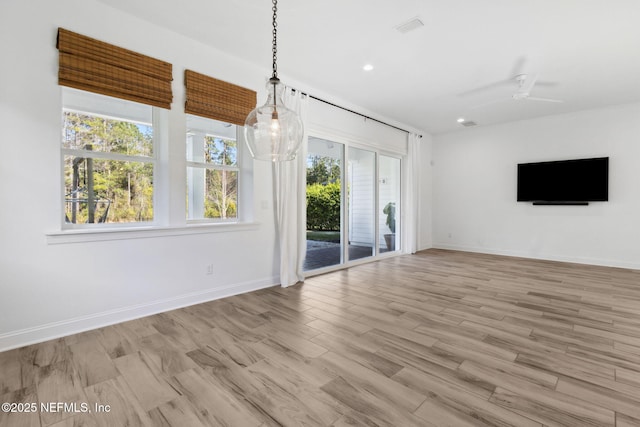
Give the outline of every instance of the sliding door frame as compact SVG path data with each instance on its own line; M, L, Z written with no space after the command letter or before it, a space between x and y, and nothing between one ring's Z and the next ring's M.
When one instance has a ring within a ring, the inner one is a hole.
M405 200L404 190L405 186L405 163L407 159L407 154L380 149L374 145L368 144L364 141L359 141L351 137L332 132L328 132L316 129L308 130L308 136L338 143L343 145L343 164L341 168L341 239L343 243L341 249L341 263L312 270L305 271L305 277L309 277L343 269L358 265L376 261L384 258L398 256L404 253L402 241L403 215ZM349 148L354 148L374 152L374 244L372 256L351 260L348 255L350 226L349 221L350 200L348 194L348 178ZM400 200L399 208L396 212L396 220L398 225L395 233L400 242L394 251L380 252L380 214L379 210L380 186L380 155L400 159L400 190L398 196Z

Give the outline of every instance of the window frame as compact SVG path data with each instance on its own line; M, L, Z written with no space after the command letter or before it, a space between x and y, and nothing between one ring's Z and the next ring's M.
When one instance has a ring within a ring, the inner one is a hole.
M236 155L236 166L224 165L220 165L203 161L199 161L189 160L188 145L187 139L189 132L188 128L185 137L185 147L186 187L185 219L187 224L206 224L237 223L241 220L243 209L245 209L243 201L243 188L244 184L243 173L244 163L243 159L244 151L244 140L241 138L242 134L241 127L232 123L228 123L218 120L186 113L186 116L191 116L199 120L205 120L213 122L217 124L234 126L235 131ZM236 172L236 216L233 218L209 218L205 217L197 218L190 218L190 212L188 204L190 199L189 176L189 168L194 168L206 170L215 170ZM203 136L200 140L203 145L207 137L226 139L232 139L228 136L218 135L214 132L209 132L198 129L197 132L190 131Z
M137 102L67 87L62 87L60 112L61 116L60 161L60 178L61 186L60 195L61 211L60 218L62 231L77 230L114 230L154 226L159 225L159 219L158 198L158 178L160 171L160 151L158 131L161 127L160 119L162 108ZM72 223L66 221L66 209L65 160L67 156L88 158L101 160L153 164L152 181L153 194L152 198L153 208L153 219L149 221L119 222L113 223ZM142 155L131 155L74 148L64 148L64 114L68 111L106 119L117 120L150 126L152 130L152 151L150 156ZM132 118L122 117L102 111L94 111L101 109L89 106L90 99L96 100L96 106L104 105L111 102L115 103L126 103L137 104L135 108L141 107L150 109L151 117L151 123L146 122ZM69 97L73 98L74 94L78 95L73 102L66 103L65 98Z

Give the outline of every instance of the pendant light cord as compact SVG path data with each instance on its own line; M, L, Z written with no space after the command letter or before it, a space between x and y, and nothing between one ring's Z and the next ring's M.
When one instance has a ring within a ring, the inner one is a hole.
M273 13L273 17L272 24L273 28L272 32L273 36L272 45L272 54L273 58L272 67L273 73L272 77L277 79L277 21L276 23L277 15L277 0L273 0L273 5L272 9Z

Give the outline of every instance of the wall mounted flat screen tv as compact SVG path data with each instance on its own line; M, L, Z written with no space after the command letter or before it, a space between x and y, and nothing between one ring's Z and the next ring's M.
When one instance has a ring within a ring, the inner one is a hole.
M609 157L518 164L517 189L517 202L534 202L534 204L586 204L590 201L608 201L608 181Z

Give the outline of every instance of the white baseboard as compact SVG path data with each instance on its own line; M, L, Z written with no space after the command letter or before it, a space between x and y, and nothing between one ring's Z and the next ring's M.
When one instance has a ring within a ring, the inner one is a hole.
M220 288L186 294L171 298L154 301L149 303L139 304L79 317L41 325L11 332L0 335L0 352L28 345L87 331L176 309L210 301L274 286L278 283L280 279L275 278L241 283Z
M514 251L475 247L467 246L455 245L440 243L435 243L433 246L434 249L442 249L469 252L497 255L543 260L565 262L572 263L610 267L632 269L640 269L640 263L625 262L614 260L606 260L594 258L560 256L545 254L533 254L523 251Z

